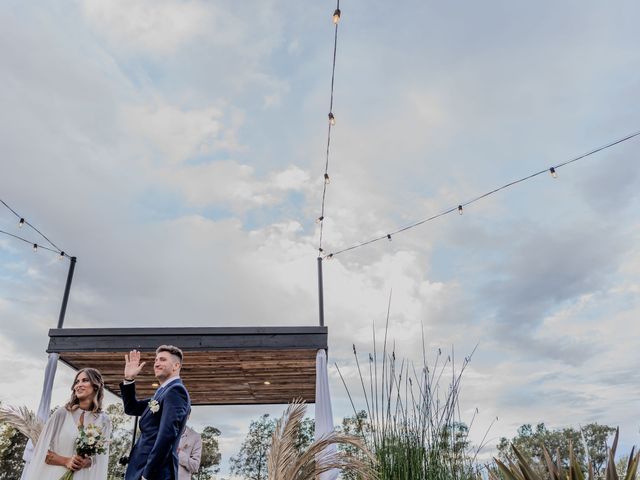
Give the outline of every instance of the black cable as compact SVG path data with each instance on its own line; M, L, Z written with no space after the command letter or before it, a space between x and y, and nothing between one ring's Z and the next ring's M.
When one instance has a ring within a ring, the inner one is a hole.
M19 214L4 201L0 198L0 202L18 218L19 218L21 222L29 226L35 231L51 245L56 249L59 254L63 251L56 245L45 235L37 228Z
M0 230L0 234L4 234L14 238L22 241L31 245L36 245L38 249L42 249L58 254L65 254L63 255L69 258L70 258L68 255L61 251L51 249L51 248L41 245L11 233L7 232L3 230Z
M462 212L462 207L469 205L507 188L531 179L544 173L553 172L558 169L572 163L634 138L640 135L640 131L638 131L594 149L588 152L571 159L548 168L544 169L508 183L476 197L472 199L427 218L416 222L379 237L374 238L328 254L323 258L332 258L336 255L362 247L384 239L390 239L394 235L408 230L456 211Z
M334 45L333 52L332 69L330 95L329 121L327 138L326 157L323 185L323 189L321 205L321 213L318 219L320 226L318 249L320 253L322 253L323 227L324 223L326 194L329 176L328 175L330 150L332 123L334 118L333 111L335 73L337 50L338 28L339 21L335 22ZM339 5L339 0L337 0L336 8L336 12L340 12Z

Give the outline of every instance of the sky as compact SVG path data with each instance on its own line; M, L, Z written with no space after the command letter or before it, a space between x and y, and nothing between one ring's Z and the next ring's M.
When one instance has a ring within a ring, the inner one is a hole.
M324 170L334 30L332 2L153 0L6 1L0 5L0 197L78 260L65 326L74 327L317 325L316 269L318 225ZM365 362L373 348L372 332L382 339L390 294L389 336L401 357L421 363L423 336L431 360L440 348L460 359L477 347L461 383L461 419L469 420L478 408L470 438L479 444L489 426L487 456L501 436L512 437L520 424L543 422L554 428L597 422L620 426L624 451L638 441L640 273L640 141L636 138L558 170L558 178L542 175L422 226L324 262L326 324L329 328L330 364L338 363L359 408L363 408L351 346ZM342 1L335 78L334 115L324 229L324 250L334 252L438 213L510 181L570 159L640 129L640 37L637 1L606 3L593 0L528 3L504 1L458 3L408 0L400 5L374 0ZM0 234L0 401L37 408L46 359L47 331L56 325L68 263ZM193 426L216 425L222 432L223 473L252 420L264 412L278 415L284 406L200 407L193 412ZM353 412L335 367L329 371L336 421ZM59 366L52 403L64 402L73 375L69 367ZM0 229L41 241L0 208Z

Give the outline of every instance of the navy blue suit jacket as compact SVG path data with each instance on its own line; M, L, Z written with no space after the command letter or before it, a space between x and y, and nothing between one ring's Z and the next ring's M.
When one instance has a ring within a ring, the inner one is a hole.
M140 417L139 423L140 435L131 453L124 480L139 480L143 477L148 480L176 480L178 476L178 459L177 448L190 411L190 397L180 378L168 383L156 399L159 405L159 410L153 414L149 408L150 398L142 400L137 400L135 392L135 383L127 384L121 383L120 387L126 414Z

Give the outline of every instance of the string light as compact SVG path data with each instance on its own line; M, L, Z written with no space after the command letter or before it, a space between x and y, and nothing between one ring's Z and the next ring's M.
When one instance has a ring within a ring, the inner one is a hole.
M0 234L3 234L31 245L33 251L37 252L39 248L54 253L59 254L59 259L62 260L66 256L72 258L67 255L45 235L36 227L27 221L4 201L5 200L0 199L0 203L14 215L19 219L17 227L22 228L26 225L36 232L41 237L45 239L53 248L50 248L27 239L21 236L2 230L0 230Z
M340 20L341 12L342 11L338 8L334 11L333 16L333 23L337 25Z
M318 246L320 252L322 248L324 229L324 224L322 221L325 215L325 206L327 189L327 185L330 183L328 174L330 153L331 137L332 128L335 124L335 117L333 112L335 77L337 49L338 33L338 25L341 14L339 0L336 0L336 8L333 15L333 22L335 26L334 31L333 53L332 64L329 108L328 119L329 123L327 135L326 152L324 174L324 180L322 195L320 216L317 222L320 224Z
M316 223L319 224L323 222L324 218L325 217L321 216L316 219Z
M365 241L328 254L332 257L339 254L366 246L379 241L388 237L417 227L423 224L458 210L459 215L463 213L463 205L468 205L474 203L503 190L548 172L557 176L557 169L568 165L639 136L640 136L640 130L589 151L576 157L554 166L550 168L535 172L531 174L505 184L476 197L455 207L447 209L429 217L400 228L395 231L388 234Z
M3 230L0 230L0 234L3 234L13 238L29 244L34 251L37 249L43 249L56 254L60 254L60 252L51 248L36 243L23 237L19 236ZM61 253L65 256L64 252Z
M387 234L387 238L390 242L392 239L392 238L390 234Z
M61 252L61 249L55 244L45 235L37 228L29 222L25 220L25 218L8 205L4 200L0 199L0 204L1 204L12 213L15 217L19 219L18 223L18 227L22 228L26 225L28 226L49 243L55 250L51 251ZM25 241L29 243L34 243L20 237L14 235L10 235ZM42 247L42 245L39 246Z
M558 176L554 167L551 167L549 170L549 171L551 175L554 179L558 177Z

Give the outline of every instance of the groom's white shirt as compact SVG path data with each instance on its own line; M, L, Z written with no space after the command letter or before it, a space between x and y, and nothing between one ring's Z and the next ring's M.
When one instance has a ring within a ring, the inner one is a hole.
M159 387L157 388L162 388L167 385L174 380L180 378L180 376L179 375L175 375L168 378L168 379L161 383Z

